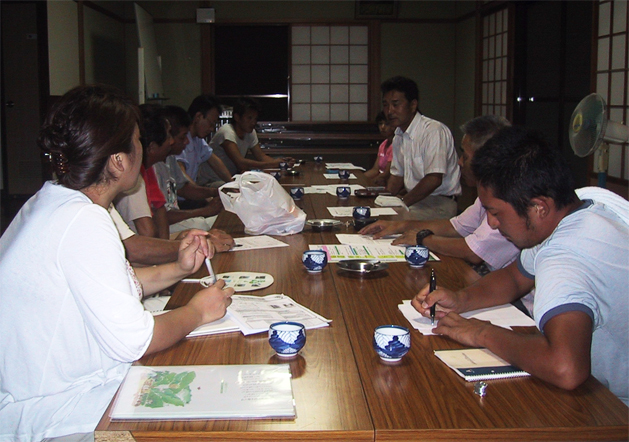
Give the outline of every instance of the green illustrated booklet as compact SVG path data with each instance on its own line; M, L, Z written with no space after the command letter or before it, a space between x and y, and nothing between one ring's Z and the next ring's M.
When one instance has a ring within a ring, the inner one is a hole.
M234 365L200 366L132 366L124 381L116 398L111 414L112 420L178 419L216 419L249 418L295 417L295 409L291 383L291 374L288 364L279 365Z

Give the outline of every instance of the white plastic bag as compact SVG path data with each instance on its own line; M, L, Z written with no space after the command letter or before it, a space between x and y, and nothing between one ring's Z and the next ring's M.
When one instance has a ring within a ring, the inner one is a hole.
M302 232L306 219L306 214L296 205L291 197L272 175L260 172L246 172L241 175L235 175L235 181L227 183L220 187L219 192L221 200L225 209L237 215L243 223L247 234L256 235L266 234L273 235L288 235ZM239 189L239 192L225 192L225 191Z

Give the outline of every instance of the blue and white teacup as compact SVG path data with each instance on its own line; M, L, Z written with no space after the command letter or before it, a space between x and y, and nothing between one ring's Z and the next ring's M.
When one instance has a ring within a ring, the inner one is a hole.
M322 271L326 266L328 261L326 252L321 250L308 250L303 253L302 258L302 263L306 268L308 272L313 273L318 273Z
M314 161L317 163L321 163L323 161L323 157L321 156L314 156Z
M295 322L284 321L271 324L269 330L269 345L275 350L277 355L281 357L292 357L297 355L299 351L303 348L306 342L306 336L305 327L303 324Z
M411 267L416 268L423 268L429 258L429 249L424 246L416 245L406 247L405 254L406 260Z
M411 339L409 329L398 325L383 325L376 328L374 332L373 345L374 349L383 361L390 362L397 362L410 351Z
M281 176L282 176L280 171L271 171L270 174L275 178L278 180L280 180Z
M339 170L338 175L340 179L345 179L343 180L349 179L350 175L350 172L346 170Z
M351 192L351 188L348 186L340 186L336 188L336 193L338 198L342 199L346 199L350 196Z
M290 190L290 194L293 199L296 200L301 200L304 194L304 188L302 187L292 187Z
M370 218L371 214L370 207L366 206L358 206L353 208L353 218L356 219L361 220Z
M289 168L289 166L287 162L280 162L279 164L279 168L283 170L285 170Z

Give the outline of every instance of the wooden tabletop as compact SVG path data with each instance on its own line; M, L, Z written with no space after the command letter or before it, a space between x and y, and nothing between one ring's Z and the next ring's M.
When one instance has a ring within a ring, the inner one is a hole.
M462 260L441 256L441 262L429 263L424 269L412 269L405 263L390 263L388 270L365 276L340 271L335 264L329 264L321 274L308 274L301 263L301 256L310 244L338 243L335 233L355 233L352 226L343 225L331 232L313 232L307 225L301 234L277 237L291 247L217 254L212 260L215 272L250 271L270 273L276 278L274 284L254 294L282 293L334 322L328 327L308 331L306 345L298 357L290 361L297 414L295 419L128 422L110 422L107 411L97 430L129 430L137 440L356 440L410 441L489 440L629 440L629 409L593 377L574 391L565 391L532 377L488 382L487 394L483 399L473 393L473 383L466 382L433 355L435 349L462 348L458 343L439 336L424 336L413 330L411 350L398 364L388 364L381 361L372 348L373 329L382 323L410 326L396 306L411 297L427 282L431 267L437 272L440 285L454 289L462 287L477 279L478 275ZM186 339L171 348L140 360L143 365L268 364L283 363L269 346L266 334L246 336L235 333ZM315 194L296 202L310 218L331 218L327 206L373 205L373 199L351 197L343 202L334 196ZM284 186L347 183L323 178L324 166L306 163L299 177L282 177ZM244 236L243 225L234 214L223 212L215 225L237 237ZM183 305L201 287L194 284L179 284L168 307ZM348 182L365 184L361 172L352 171L360 178ZM208 272L203 268L196 276L205 276ZM409 216L400 209L400 218Z

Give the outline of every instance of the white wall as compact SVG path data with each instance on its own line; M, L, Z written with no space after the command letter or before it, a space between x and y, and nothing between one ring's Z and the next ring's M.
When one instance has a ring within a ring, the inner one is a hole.
M79 51L77 2L69 0L47 1L49 62L50 82L50 95L61 95L73 87L79 84L80 79L79 72Z

